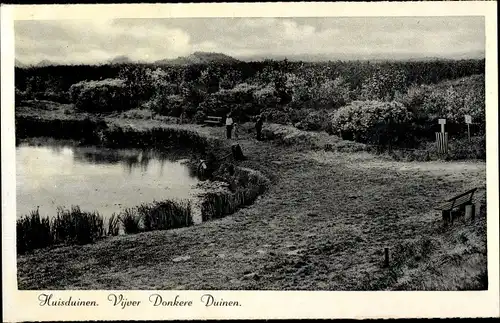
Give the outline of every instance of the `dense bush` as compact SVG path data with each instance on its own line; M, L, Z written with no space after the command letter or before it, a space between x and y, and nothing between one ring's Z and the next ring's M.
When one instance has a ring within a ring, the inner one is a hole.
M268 109L263 112L263 116L264 116L266 121L268 122L280 124L291 124L292 120L288 111L284 110Z
M325 111L321 112L314 111L306 114L306 116L297 123L295 125L298 129L310 131L326 130L328 126L328 115Z
M193 121L198 124L203 124L207 117L207 114L201 110L198 110L194 116Z
M259 113L259 109L258 105L254 104L254 93L257 89L257 87L246 83L242 83L231 89L223 89L215 93L210 94L205 101L200 104L197 111L202 111L207 115L223 117L230 111L232 111L233 117L237 122L244 122L249 120L251 116Z
M179 95L172 94L167 96L165 93L157 93L148 103L148 107L152 110L161 115L168 116L178 117L182 114L186 107L186 103L183 97Z
M106 112L127 110L136 107L136 100L132 98L131 94L124 80L116 79L108 79L100 81L83 81L76 84L72 85L69 91L70 97L76 108L88 112Z
M359 101L355 101L350 104L341 108L332 115L331 124L332 132L339 134L344 138L355 139L362 142L371 142L379 144L384 144L402 141L407 131L406 126L409 125L412 119L412 115L404 105L398 102Z
M178 117L183 114L185 120L195 120L199 122L202 116L210 115L223 116L231 110L236 122L244 122L264 111L270 123L295 124L302 129L318 129L319 119L310 111L318 111L321 118L328 113L333 113L354 101L376 101L389 103L395 101L402 103L413 116L406 129L410 134L403 139L399 130L393 129L401 124L385 121L377 123L375 132L363 135L367 130L342 132L346 138L357 138L364 141L385 142L386 136L398 134L397 141L414 146L420 142L433 140L435 131L439 131L438 118L447 118L447 132L454 137L466 135L465 114L471 115L474 123L472 127L475 135L482 135L485 131L485 101L484 60L443 60L415 62L363 62L355 61L339 62L298 62L266 60L258 62L234 62L230 64L205 61L194 64L165 65L135 64L92 66L58 66L34 68L16 68L16 99L25 99L44 98L61 102L67 92L80 110L95 112L103 112L128 109L143 106L163 116ZM338 133L338 129L326 129Z
M404 104L414 115L414 126L412 131L416 137L426 138L432 140L434 136L434 132L439 130L439 126L437 122L438 118L447 118L446 130L452 137L463 136L467 133L467 126L464 120L465 115L471 115L474 124L470 127L477 136L485 133L485 88L484 75L475 75L470 77L440 83L433 85L417 85L410 87L406 93L400 95L396 100Z

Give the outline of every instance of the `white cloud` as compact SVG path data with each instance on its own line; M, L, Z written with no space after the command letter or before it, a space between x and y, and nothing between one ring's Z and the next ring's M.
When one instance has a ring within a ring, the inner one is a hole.
M53 60L61 62L97 62L125 54L133 60L155 60L186 55L194 51L221 52L234 55L344 54L412 53L416 56L423 56L440 54L444 56L459 53L484 51L484 17L457 17L411 18L275 18L173 19L71 20L49 21L19 21L15 23L16 58L26 63L34 63L43 59Z

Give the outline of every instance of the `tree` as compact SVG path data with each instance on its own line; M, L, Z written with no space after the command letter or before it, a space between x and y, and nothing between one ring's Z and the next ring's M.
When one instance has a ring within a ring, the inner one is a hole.
M209 65L207 68L202 71L200 76L199 78L199 82L204 86L207 93L214 93L218 91L220 86L220 81L221 77L220 75L220 71L217 67L213 65Z
M366 79L362 84L361 95L364 100L379 100L390 101L394 99L396 92L402 93L406 92L406 74L401 70L391 70L385 71L381 68L378 68L374 74Z
M222 77L220 81L220 88L223 89L231 89L235 87L238 84L242 82L242 75L240 71L232 68L229 68L226 72Z

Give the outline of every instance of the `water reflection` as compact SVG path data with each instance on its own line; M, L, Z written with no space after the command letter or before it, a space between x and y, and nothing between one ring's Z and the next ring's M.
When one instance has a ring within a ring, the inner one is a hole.
M73 151L73 155L74 159L80 162L95 164L119 164L123 165L125 170L130 174L136 169L140 169L141 172L147 172L151 162L159 162L159 175L162 176L165 165L172 162L172 156L167 153L154 150L110 149L94 148L75 148ZM196 177L196 173L193 169L188 169L190 177ZM55 152L61 152L62 148L58 148Z
M16 148L17 216L22 216L38 206L43 215L55 214L57 206L79 205L82 209L90 211L97 210L106 217L126 207L132 207L142 203L169 198L192 198L194 193L193 185L198 182L193 171L167 153L152 150L128 149L106 149L95 147L76 147L52 145L48 146L20 146Z

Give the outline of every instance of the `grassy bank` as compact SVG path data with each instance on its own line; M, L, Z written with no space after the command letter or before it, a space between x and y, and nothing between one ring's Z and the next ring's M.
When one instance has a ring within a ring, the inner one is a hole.
M306 150L341 152L351 153L360 152L366 152L386 158L398 161L425 161L448 160L486 160L486 153L485 136L480 136L472 137L470 141L466 138L451 138L448 145L448 153L446 156L440 155L435 142L425 142L415 149L391 148L361 143L353 141L343 140L336 136L323 132L318 132L304 131L291 126L271 124L266 126L263 132L263 137L267 140L273 141L279 145L283 145L295 150L299 149ZM243 125L243 132L252 131L251 124Z
M18 281L20 289L184 289L287 290L351 290L414 289L439 290L484 289L486 237L484 211L474 221L458 222L444 230L440 214L432 208L442 200L476 186L484 193L486 163L475 161L437 161L421 162L395 161L388 157L364 152L341 152L351 144L340 140L331 143L332 151L283 144L276 140L257 142L251 132L243 131L235 142L240 144L248 160L236 163L239 168L257 170L272 181L267 192L248 206L240 208L231 216L193 226L165 231L152 231L103 239L94 244L58 247L18 257ZM383 247L390 247L392 269L383 267ZM223 137L219 128L206 128L200 131L212 131L207 135Z

